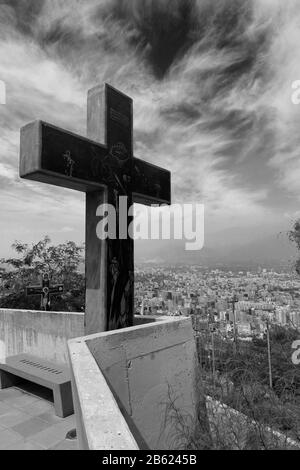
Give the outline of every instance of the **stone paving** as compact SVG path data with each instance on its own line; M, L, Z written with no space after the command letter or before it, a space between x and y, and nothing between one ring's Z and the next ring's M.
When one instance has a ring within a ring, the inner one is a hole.
M75 416L73 415L63 419L56 416L55 413L51 391L37 385L24 382L18 389L17 387L0 390L0 450L77 450L77 440L70 440L66 439L66 435L70 430L75 428Z

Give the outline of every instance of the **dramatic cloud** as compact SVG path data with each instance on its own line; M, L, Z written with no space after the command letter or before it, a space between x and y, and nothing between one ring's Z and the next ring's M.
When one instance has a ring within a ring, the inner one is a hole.
M72 238L83 239L83 196L72 192L18 180L18 129L27 122L39 118L84 134L86 90L96 84L106 81L131 95L134 100L135 152L137 156L172 169L174 202L204 202L206 207L208 234L233 227L237 235L252 227L254 234L276 231L288 222L284 214L297 212L300 197L299 180L300 174L299 143L300 108L291 103L292 82L300 78L300 4L295 0L235 0L80 0L0 1L0 78L7 84L7 106L0 106L1 135L0 140L1 231L7 232L7 244L20 229L19 239L28 229L28 239L53 230L58 239L65 238L65 227L73 231Z

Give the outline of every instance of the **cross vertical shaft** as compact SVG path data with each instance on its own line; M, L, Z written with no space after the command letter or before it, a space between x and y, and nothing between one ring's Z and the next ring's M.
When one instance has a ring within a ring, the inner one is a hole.
M86 193L86 333L109 330L133 326L134 292L134 244L132 238L120 239L118 232L118 216L117 220L117 239L100 240L97 236L96 231L97 222L96 211L101 204L109 204L115 207L117 215L119 210L119 196L127 196L127 212L132 203L131 181L126 181L124 175L132 173L132 103L131 99L110 87L110 92L108 97L107 87L99 86L89 91L88 97L87 134L90 139L102 143L104 140L107 145L109 154L113 155L115 147L119 148L121 142L124 146L124 151L123 168L115 168L110 176L111 184L104 190L90 192ZM131 217L127 217L128 225L131 221Z

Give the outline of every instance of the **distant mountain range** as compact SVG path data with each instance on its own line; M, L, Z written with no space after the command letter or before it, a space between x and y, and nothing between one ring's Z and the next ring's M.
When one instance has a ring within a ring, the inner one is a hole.
M244 269L258 266L273 267L283 267L292 266L298 256L297 251L284 235L272 235L259 238L253 241L234 241L233 234L231 237L227 231L221 243L219 237L215 237L207 238L204 248L199 251L185 251L185 241L169 240L167 241L163 240L135 241L135 264L145 263L154 265L158 264L177 265L200 265L210 267L223 267L227 268L238 266ZM84 263L80 263L80 272L84 273ZM0 268L5 266L0 264Z
M292 265L297 257L297 252L285 236L271 235L251 241L236 243L230 243L230 238L226 237L227 243L223 242L219 243L208 240L203 249L199 251L186 251L184 241L136 241L135 246L135 259L136 263L150 263L154 264L158 263L171 264L198 264L210 267L220 265L228 266L237 264L239 265L252 267L257 265L271 267Z

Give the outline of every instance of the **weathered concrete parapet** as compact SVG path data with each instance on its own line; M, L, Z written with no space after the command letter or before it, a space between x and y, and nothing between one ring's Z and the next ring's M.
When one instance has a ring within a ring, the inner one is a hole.
M73 338L84 335L84 313L68 312L53 312L5 309L0 309L0 362L5 362L7 357L23 353L28 353L59 364L68 364L67 340Z
M63 365L69 363L68 357L67 340L73 338L82 337L85 333L84 324L85 312L60 312L6 309L0 309L0 362L5 362L7 357L23 353L29 354ZM162 317L146 316L135 316L134 321L136 325L157 321Z
M132 448L167 449L186 448L187 441L186 429L193 433L199 396L198 392L197 359L195 342L190 319L170 319L158 322L90 336L69 341L69 351L73 375L73 390L78 433L81 448L94 450L99 449L103 450Z
M98 366L85 341L72 341L69 346L70 350L70 357L72 365L72 381L73 397L76 416L76 423L79 447L81 449L130 450L138 450L138 446L133 436L103 375L99 370Z

